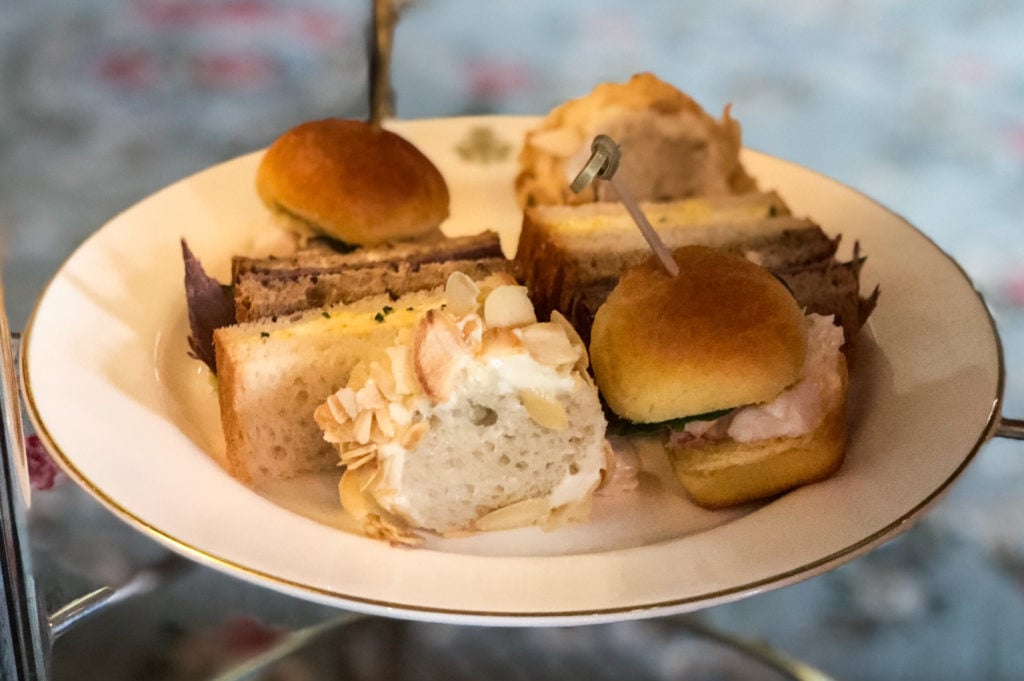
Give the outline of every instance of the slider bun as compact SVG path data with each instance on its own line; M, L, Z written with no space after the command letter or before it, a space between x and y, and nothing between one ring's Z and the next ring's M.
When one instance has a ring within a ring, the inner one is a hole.
M449 215L449 192L444 179L435 165L411 143L393 132L357 120L325 119L302 124L284 133L267 150L257 171L257 191L263 202L291 229L306 235L322 234L354 245L377 245L387 242L411 239L434 232Z
M791 294L772 274L738 255L703 246L688 246L672 253L681 270L677 277L670 277L654 257L624 273L605 303L597 311L592 330L590 352L595 379L610 409L620 416L636 422L651 423L769 401L799 378L805 356L806 340L804 316Z

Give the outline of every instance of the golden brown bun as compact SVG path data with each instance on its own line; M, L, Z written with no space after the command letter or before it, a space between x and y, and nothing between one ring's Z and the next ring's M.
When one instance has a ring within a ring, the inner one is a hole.
M719 121L709 115L698 103L672 85L649 73L638 73L624 83L601 83L585 96L568 101L555 108L533 129L527 133L519 159L519 171L515 180L516 197L522 206L554 204L575 205L597 201L616 201L617 197L607 184L595 183L578 194L571 192L567 179L580 170L590 153L591 142L597 133L609 134L625 149L634 151L623 155L619 172L629 179L632 192L639 200L670 200L690 197L740 193L755 189L755 181L746 172L740 162L741 128L726 106Z
M257 190L262 201L290 227L300 232L323 234L354 245L372 245L415 238L435 230L449 215L449 191L438 168L411 143L394 133L357 120L326 119L302 124L284 133L267 150L257 171Z
M729 440L706 443L696 447L666 447L677 477L688 494L698 505L708 508L722 508L771 497L799 486L827 478L839 468L844 458L846 434L845 398L847 382L846 360L840 355L842 386L839 399L830 407L814 430L801 437L775 439L744 444Z
M609 407L618 415L636 422L657 422L771 400L800 376L807 344L803 313L789 292L771 273L737 255L702 246L686 246L673 252L681 273L671 278L654 257L624 273L612 293L596 313L590 343L591 360L596 380Z

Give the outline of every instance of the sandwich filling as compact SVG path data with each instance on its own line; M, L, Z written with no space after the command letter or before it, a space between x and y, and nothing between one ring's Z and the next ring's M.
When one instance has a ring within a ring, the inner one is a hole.
M419 528L443 535L535 525L550 527L587 516L591 496L606 466L605 424L596 390L587 373L587 354L582 342L561 315L539 324L524 288L496 276L478 283L459 272L448 278L443 307L432 309L385 351L386 360L357 366L347 383L314 411L325 440L337 446L345 471L338 486L341 503L370 536L407 544L420 544Z
M773 400L767 403L742 406L716 418L708 420L690 420L682 429L670 431L669 445L673 447L699 447L702 443L725 440L748 443L778 438L793 438L802 436L814 430L831 407L842 397L841 350L844 340L842 328L834 324L831 317L811 314L806 316L808 336L804 364L799 379Z

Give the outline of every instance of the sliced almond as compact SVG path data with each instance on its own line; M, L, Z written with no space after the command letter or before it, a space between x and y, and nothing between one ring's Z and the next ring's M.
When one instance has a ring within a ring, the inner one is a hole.
M400 395L408 395L418 393L418 385L412 365L410 350L407 346L388 347L385 351L389 357L391 364L391 373L395 382L395 394Z
M388 407L384 406L374 410L374 420L383 436L387 438L393 438L395 435L394 425L391 419Z
M356 391L356 403L360 413L366 410L372 410L384 406L386 402L375 381L369 378L366 383Z
M399 438L399 444L407 450L413 449L426 435L429 431L429 427L426 421L420 421L409 427Z
M340 501L344 510L358 520L363 520L370 514L378 511L377 505L370 495L364 488L363 482L365 478L373 475L372 467L362 467L364 468L346 470L339 482L338 488Z
M359 414L354 421L353 430L353 438L360 444L365 444L369 443L372 428L374 411L367 409Z
M356 394L354 390L346 387L339 390L333 396L336 400L336 405L341 407L347 415L349 419L353 419L357 416L359 411L356 399ZM339 423L345 422L339 419Z
M534 324L524 327L520 330L524 344L532 357L539 363L553 367L565 364L574 364L578 359L580 350L572 345L563 328L556 323L550 322Z
M445 288L445 297L447 304L447 309L457 316L461 316L476 312L479 307L479 301L480 287L469 276L462 272L457 271L448 276Z
M409 424L412 417L412 411L402 403L396 401L389 404L387 408L389 416L396 430Z
M329 396L327 401L319 405L314 409L313 416L316 422L321 429L334 428L339 424L339 422L330 406L330 401L333 396ZM349 420L347 414L341 413L346 423Z
M480 300L485 299L494 289L500 286L511 285L517 285L518 283L514 277L509 272L497 272L489 275L478 283L481 290Z
M435 309L430 309L418 325L413 344L412 358L415 375L424 392L435 402L444 402L449 398L460 363L460 358L469 353L457 327L448 314Z
M393 374L385 369L379 362L372 362L370 365L370 375L384 399L388 401L394 400L396 396L396 382Z
M339 424L349 421L351 417L348 411L344 407L336 393L328 396L324 405L332 418Z
M494 289L487 297L484 302L484 319L488 327L518 327L536 323L536 316L533 305L529 298L525 287L514 285L502 285Z
M545 498L533 498L517 502L490 512L475 521L475 525L479 530L490 531L510 529L532 525L545 518L550 509L549 501Z
M503 327L488 328L482 335L480 354L488 356L497 356L521 353L525 348L523 341L512 329Z
M365 534L372 538L386 540L394 547L403 546L411 547L421 545L424 540L405 526L381 514L369 514L364 521L363 529Z
M460 320L457 325L460 330L463 339L466 343L471 352L477 352L480 347L484 330L483 320L477 314L469 314Z
M553 430L563 430L568 428L568 417L564 406L557 400L530 390L520 391L519 397L529 416L537 423L543 427Z
M377 448L375 444L371 443L342 452L340 456L341 464L346 466L350 470L360 469L377 458Z
M575 328L562 313L554 309L550 316L551 322L561 327L572 345L579 349L579 354L578 359L574 368L582 372L588 368L589 364L589 357L586 345Z

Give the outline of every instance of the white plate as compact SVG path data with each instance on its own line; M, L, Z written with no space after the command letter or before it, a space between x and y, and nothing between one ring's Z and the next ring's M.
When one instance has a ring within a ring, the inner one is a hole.
M848 458L837 475L761 506L719 513L696 509L679 493L660 458L648 456L653 473L636 500L600 500L591 523L548 533L532 528L455 540L436 540L419 550L396 549L350 532L335 499L332 480L309 479L255 492L232 480L215 462L222 447L213 388L185 353L186 320L179 241L184 236L212 273L226 279L230 254L266 248L276 233L254 193L253 182L259 154L248 155L192 176L150 197L108 223L77 250L45 290L23 339L23 380L28 411L37 430L66 472L127 522L179 552L230 574L299 596L359 611L417 619L485 624L579 624L693 610L792 583L848 561L906 528L950 485L992 432L1002 396L1003 368L999 341L984 303L956 264L907 222L856 192L799 166L749 151L743 160L765 188L776 188L797 213L812 216L830 233L842 233L847 250L856 239L869 256L863 284L881 283L882 298L865 332L864 348L853 384ZM418 144L442 169L452 189L451 234L497 229L513 253L520 219L511 190L517 147L533 118L484 117L401 122L392 126Z

